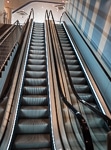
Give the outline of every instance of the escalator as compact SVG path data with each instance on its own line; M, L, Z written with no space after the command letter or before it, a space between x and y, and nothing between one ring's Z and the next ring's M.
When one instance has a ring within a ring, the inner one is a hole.
M11 24L3 24L0 28L0 36L9 28L11 27Z
M18 117L16 123L16 127L14 133L13 141L11 145L11 149L15 150L30 149L39 149L48 150L52 149L51 146L51 130L50 123L49 94L48 87L47 66L46 54L45 43L45 39L44 24L40 23L34 23L33 27L31 40L26 67L23 84L21 97L20 102L21 100L18 113Z
M66 33L64 28L63 25L57 24L56 26L61 44L64 56L67 66L69 72L70 78L73 84L73 86L76 92L77 92L77 97L78 95L79 99L83 100L87 102L93 107L100 111L101 111L98 103L94 94L91 89L90 84L89 84L84 72L77 56ZM93 139L94 149L99 150L106 150L107 148L107 134L109 130L109 128L106 124L104 120L90 109L84 105L81 104L81 103L73 101L73 96L74 98L72 91L70 90L71 91L70 94L72 101L73 106L77 108L83 115L87 121L88 125L89 126L92 138ZM62 53L61 54L62 56Z
M20 95L20 101L18 110L17 115L13 137L11 143L10 150L36 150L34 149L43 150L49 150L53 149L52 142L52 137L51 133L54 127L51 126L50 116L53 114L49 114L54 112L53 107L50 111L49 105L49 97L48 77L47 72L51 72L49 66L47 68L46 50L45 43L45 39L44 24L40 23L34 23L32 31L31 40L28 53L28 57L26 65L25 72L22 85L22 92ZM91 91L89 87L88 83L81 66L69 40L65 32L64 28L60 25L56 25L58 30L65 56L66 60L73 83L74 86L77 92L80 97L88 102L99 110L99 108ZM64 121L65 131L66 135L64 136L63 131L60 138L60 141L63 133L63 137L62 146L63 143L64 149L85 149L84 142L89 143L90 139L83 141L83 137L82 133L81 134L81 129L86 127L84 123L82 127L81 125L74 120L74 115L69 115L66 106L62 103L63 115L64 118L62 118ZM93 140L94 145L94 149L99 150L106 150L106 138L108 130L104 121L100 118L87 107L86 107L78 102L77 103L79 111L76 111L76 115L81 115L79 112L83 114L88 123L91 133ZM69 143L69 148L66 147L66 143L65 139L67 136L67 143ZM88 131L88 127L84 133L88 138L87 134L89 130ZM58 145L59 138L57 137L55 142ZM73 133L73 129L76 128L77 132ZM51 64L56 65L53 63L53 59L51 59ZM54 119L56 123L58 123L55 117ZM76 137L82 137L82 138L78 138L77 142ZM57 135L53 135L53 138L55 138ZM56 132L59 130L55 127ZM72 120L72 124L70 124L70 120ZM10 127L10 122L7 131ZM55 74L52 76L54 77L57 75ZM59 117L62 115L58 113ZM12 119L13 118L13 114L11 114ZM56 109L59 109L58 105ZM12 113L16 113L13 110ZM56 87L54 90L57 91ZM76 102L71 102L73 104ZM62 149L61 147L57 149ZM69 94L72 96L72 93ZM53 96L57 96L56 94ZM83 122L86 123L82 119ZM54 68L51 69L54 70ZM54 93L49 93L52 94ZM57 100L58 101L59 97ZM74 106L76 109L75 105ZM60 133L60 128L59 131ZM92 148L93 150L93 145ZM72 100L73 101L73 97ZM75 137L74 136L75 133Z

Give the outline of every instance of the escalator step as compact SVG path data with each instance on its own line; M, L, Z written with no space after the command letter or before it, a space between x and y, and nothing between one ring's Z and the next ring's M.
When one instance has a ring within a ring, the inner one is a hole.
M43 28L38 28L40 29L35 28L32 33L39 34L40 34L44 35L44 31Z
M76 70L76 71L80 71L81 68L80 65L68 65L69 70L71 71Z
M77 93L79 94L80 93L86 93L90 92L90 90L88 86L89 85L74 85L74 89L75 88Z
M65 33L59 33L59 36L62 37L67 37Z
M36 106L41 106L48 105L48 101L47 96L43 95L38 95L40 96L34 95L30 95L26 96L28 95L23 95L22 100L22 105L26 105L29 106L27 105Z
M24 84L26 86L46 86L47 84L47 80L42 78L43 79L39 78L37 79L29 78L25 78L24 81L25 81Z
M44 43L44 39L33 39L32 38L31 43L33 42L34 43L38 42L36 43Z
M34 49L30 50L29 54L40 55L44 55L45 54L44 47L43 50L41 49L36 50L38 49Z
M76 77L72 77L72 81L74 85L75 85L75 84L80 86L81 85L87 84L86 83L86 79L83 77L80 78ZM77 87L77 86L76 85L76 87Z
M28 59L27 63L29 64L36 65L45 65L46 63L46 61L44 60L40 60L32 59Z
M76 60L76 56L74 55L65 55L66 60Z
M69 59L71 60L67 59L66 61L68 65L78 65L78 63L79 65L78 60L73 60Z
M71 47L70 43L61 43L63 48L66 47Z
M38 28L34 28L33 32L32 33L32 38L34 33L34 35L38 35L36 34L40 35L38 34L43 35L44 35L44 29L42 28L36 29Z
M30 95L46 95L47 93L47 87L45 86L24 86L23 90L23 94L24 94L27 95L25 94Z
M70 71L71 78L72 77L83 77L83 72L81 71Z
M94 102L94 98L92 94L90 93L80 93L78 94L82 100L86 100L84 101L91 103L89 102Z
M63 43L62 45L63 50L64 48L64 54L66 52L70 52L70 55L72 53L73 55L72 47L70 45L66 44L65 43L63 47Z
M99 131L100 132L101 131L102 132L104 125L105 127L105 122L103 121L104 120L96 116L95 119L94 120L89 118L94 118L94 117L87 118L90 119L90 127L95 130L97 133ZM85 110L85 112L86 112L86 111ZM98 131L96 131L96 130L97 130Z
M37 60L41 59L45 59L45 55L39 55L33 54L29 54L28 58L31 59L39 59Z
M46 44L40 42L36 42L35 44L35 42L31 42L31 46L39 47L43 46L42 47Z
M30 148L32 149L28 148L28 150L51 150L53 149L49 148L41 148L43 149L39 148L41 149L37 148ZM20 148L15 148L12 150L27 150L27 149L22 148L18 149Z
M35 28L32 33L32 37L37 37L37 35L41 35L38 37L44 36L44 29L42 28L38 28L40 29Z
M33 36L31 40L44 40L44 36L39 36L41 37L37 36L34 36L34 38Z
M61 44L63 45L68 44L70 44L68 40L68 39L64 40L61 40Z
M26 119L30 118L28 119L37 118L35 119L40 118L47 118L49 114L48 110L48 106L22 106L20 110L20 118L28 118Z
M69 39L66 37L60 37L61 43L63 41L67 41Z
M39 25L40 26L36 25L38 26L34 25L33 28L33 30L37 30L38 32L38 30L43 31L44 30L44 26L42 25L43 26Z
M29 71L45 71L46 69L46 65L27 65L26 69Z
M42 148L49 148L51 146L50 143L50 135L48 134L42 134L44 135L40 134L25 134L21 135L21 134L17 136L15 140L14 147L14 149L18 148L16 149L23 149L21 148L28 149L32 149L36 148L37 149L38 148L42 150Z
M64 54L67 55L73 55L73 52L71 47L65 47L63 48L64 50Z
M32 133L36 134L35 133L39 134L43 134L44 132L44 134L49 133L50 129L49 124L49 119L19 119L18 125L17 128L17 133L24 133L22 134L27 133L27 134L31 133L34 134Z
M41 45L37 46L38 45L34 46L36 45L31 45L30 48L30 50L44 50L44 46L39 46Z
M35 37L37 40L38 35L35 33L32 34L34 40ZM42 34L39 35L40 38L38 39L42 39L43 38L44 40L44 35Z
M40 78L38 77L42 78L45 78L47 75L45 71L26 71L26 77L31 78Z
M44 27L42 26L33 26L33 31L38 31L43 32L44 31Z

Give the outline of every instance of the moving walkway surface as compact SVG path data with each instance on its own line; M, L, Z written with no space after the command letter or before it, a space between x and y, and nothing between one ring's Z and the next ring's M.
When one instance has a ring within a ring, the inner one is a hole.
M62 47L68 69L74 87L80 99L84 100L94 107L99 110L99 106L96 101L96 99L91 89L86 77L79 61L74 50L68 37L65 31L63 26L59 24L56 25ZM106 125L104 121L101 117L99 117L90 109L84 105L81 104L77 102L78 103L73 102L73 97L71 92L70 95L72 98L72 104L75 106L79 105L78 106L79 111L83 114L86 119L87 122L90 129L91 135L93 140L94 148L96 150L106 150L107 148L107 133L109 130Z
M31 41L29 50L27 63L25 73L22 90L21 99L21 104L19 108L18 117L16 125L15 133L14 135L12 144L11 149L15 150L18 149L20 150L25 149L32 150L37 149L50 150L51 148L51 139L50 118L49 104L48 87L47 66L46 54L45 43L45 41L44 24L38 23L34 23L32 33Z

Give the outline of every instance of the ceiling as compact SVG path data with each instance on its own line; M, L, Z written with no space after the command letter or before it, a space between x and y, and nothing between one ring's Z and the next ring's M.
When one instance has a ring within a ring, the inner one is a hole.
M24 6L25 6L30 3L35 2L41 2L54 3L59 4L63 4L68 0L4 0L5 2L5 7L11 8L13 11L18 10L18 9L23 7Z
M32 7L34 11L34 22L44 22L45 18L45 13L47 9L49 13L50 10L52 10L53 15L54 19L56 22L60 21L60 18L64 10L64 7L62 8L63 5L61 4L48 3L38 2L32 2L34 3L30 3L30 4L25 6L20 9L16 10L18 11L13 11L12 16L11 23L13 24L16 20L17 18L22 26L23 23L24 25L25 19L26 21L29 13L30 15L30 11Z

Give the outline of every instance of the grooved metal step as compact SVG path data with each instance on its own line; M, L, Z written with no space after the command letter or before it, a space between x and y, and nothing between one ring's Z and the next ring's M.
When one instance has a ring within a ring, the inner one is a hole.
M29 105L34 106L42 106L46 105L47 107L48 104L47 95L23 95L22 100L22 105L24 105L31 106Z
M46 75L46 71L32 71L28 70L30 71L26 71L26 76L29 78L37 78L42 77L40 78L45 78L47 74Z
M32 133L36 134L34 133L40 134L49 133L50 130L49 121L50 120L46 119L42 118L44 119L20 119L18 123L17 130L18 133L23 133L21 134L26 133L30 134L29 133L31 134Z
M45 55L39 55L33 54L29 54L29 59L45 59Z
M47 93L47 87L41 86L33 86L35 87L31 86L24 86L23 90L23 94L27 95L25 94L30 95L46 95Z
M46 70L46 65L40 65L42 66L38 65L27 65L27 70L32 71L42 71Z
M49 147L51 146L49 140L50 142L50 135L48 134L22 134L24 135L20 134L16 137L14 147L15 150L16 148L19 149L24 149L22 148L26 149L30 149L28 148L32 149L37 148L35 149L41 148L41 149L45 147L47 148L51 148Z
M20 114L20 118L36 118L34 119L39 118L44 118L48 117L48 112L49 114L48 110L48 106L22 106L19 113L20 113L19 116Z
M47 84L47 83L46 79L42 78L38 79L38 78L31 79L33 78L25 78L25 85L29 86L27 85L34 86L41 86L39 85L44 86L48 85Z
M39 65L45 65L46 63L46 61L44 60L40 60L32 59L28 59L28 64Z

